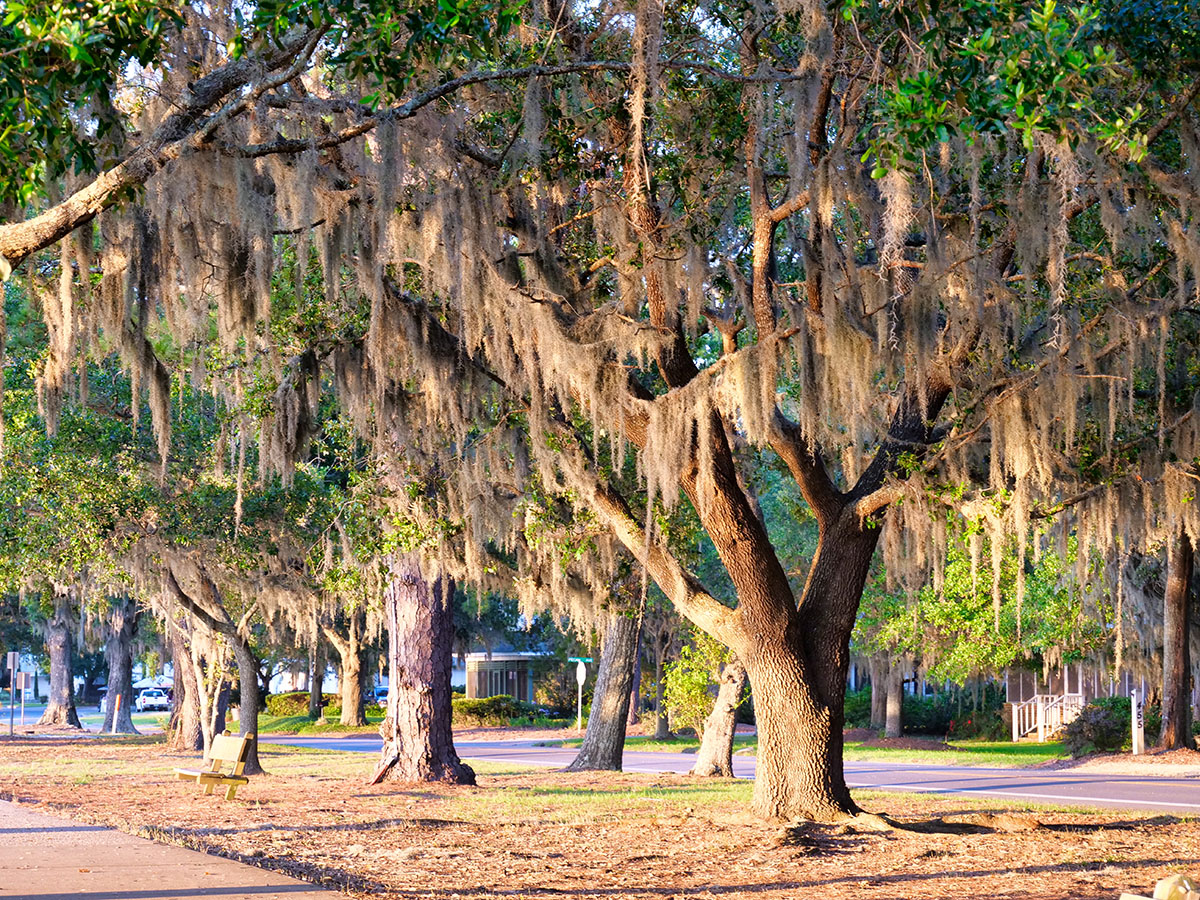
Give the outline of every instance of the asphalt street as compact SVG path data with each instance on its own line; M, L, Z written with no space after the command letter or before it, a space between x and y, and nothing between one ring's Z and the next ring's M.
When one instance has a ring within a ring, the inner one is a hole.
M1057 770L1013 769L879 762L850 762L844 766L848 785L854 788L977 796L997 796L1051 804L1157 811L1178 815L1200 814L1200 777L1097 774ZM455 745L464 759L560 768L565 766L575 757L575 750L540 746L530 741L459 742ZM694 753L625 751L624 771L654 773L687 773L694 761ZM376 735L335 738L267 736L264 742L378 754L382 743ZM755 758L750 755L736 755L733 766L737 777L754 778Z

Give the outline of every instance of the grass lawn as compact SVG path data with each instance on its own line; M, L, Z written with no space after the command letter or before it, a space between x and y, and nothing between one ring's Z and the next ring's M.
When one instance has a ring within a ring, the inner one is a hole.
M1017 767L1029 766L1048 761L1067 758L1061 742L1031 743L955 741L949 743L956 750L932 749L939 742L930 738L931 750L866 746L861 742L846 742L845 761L913 762L956 766ZM695 752L700 744L695 737L676 737L666 740L659 740L646 736L629 736L626 741L626 747L631 750L655 752ZM735 752L742 751L753 753L758 745L756 735L740 735L735 740ZM564 748L578 747L582 742L578 738L560 742Z
M340 725L336 720L324 722L314 721L305 715L285 716L275 716L260 714L258 721L258 733L263 734L292 734L301 735L378 733L378 727L384 716L367 714L368 725L356 727Z

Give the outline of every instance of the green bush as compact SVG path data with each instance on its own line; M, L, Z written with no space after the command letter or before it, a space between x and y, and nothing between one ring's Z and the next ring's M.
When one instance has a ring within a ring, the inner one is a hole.
M869 728L871 724L870 720L871 704L871 689L867 687L854 691L846 691L844 707L844 723L846 728Z
M529 704L517 700L509 695L497 695L489 698L456 698L452 700L453 721L458 724L465 724L480 727L506 727L512 719L525 718L532 718L538 714L537 708Z
M309 704L309 692L305 691L266 695L266 710L269 715L285 717L290 716L307 715ZM322 697L322 707L339 702L339 698L335 694L325 693Z
M1098 697L1084 707L1080 715L1063 729L1065 748L1075 757L1098 751L1115 751L1129 748L1131 741L1131 702L1129 697ZM1148 744L1155 741L1161 729L1161 710L1158 704L1146 706L1144 712L1144 730Z

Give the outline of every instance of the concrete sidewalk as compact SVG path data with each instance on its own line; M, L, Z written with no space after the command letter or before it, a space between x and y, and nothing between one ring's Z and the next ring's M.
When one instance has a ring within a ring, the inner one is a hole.
M0 801L0 900L68 900L202 900L207 897L222 900L334 900L342 896L263 869L219 857L159 843L100 826L88 825L35 812L22 805Z

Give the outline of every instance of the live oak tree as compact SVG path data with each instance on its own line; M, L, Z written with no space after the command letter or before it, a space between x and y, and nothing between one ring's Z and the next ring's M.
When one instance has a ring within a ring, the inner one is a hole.
M104 334L149 394L160 456L170 455L169 370L152 338L164 332L177 347L211 345L213 312L228 385L254 364L272 376L254 417L263 469L289 479L311 433L316 396L328 386L382 461L417 533L394 563L387 595L425 677L441 683L447 573L480 583L493 573L490 547L559 590L570 580L526 542L522 510L532 484L603 526L574 564L595 588L621 552L635 558L681 614L737 653L753 685L760 740L754 809L766 816L840 819L858 812L842 777L842 710L851 630L880 535L888 572L914 590L944 562L947 505L1025 553L1031 519L1050 514L1090 552L1121 553L1111 534L1160 526L1195 540L1196 416L1179 406L1166 362L1187 356L1176 329L1196 308L1196 34L1185 4L1067 9L1007 0L962 3L930 15L920 3L823 5L816 2L581 5L535 1L514 35L515 11L478 3L411 10L262 6L244 28L219 7L185 10L142 94L131 84L130 123L116 163L27 219L0 226L0 252L12 268L61 240L60 271L97 274L65 284L45 311L54 350L43 390L53 401L75 356L75 309L86 333ZM819 540L806 576L793 581L763 516L749 469L762 454L789 471L815 520ZM724 603L680 560L664 527L678 505L690 505L724 566L735 595ZM273 330L271 279L288 253L309 327L280 338ZM466 777L445 741L438 729L436 769ZM632 496L619 476L632 458L646 496Z

